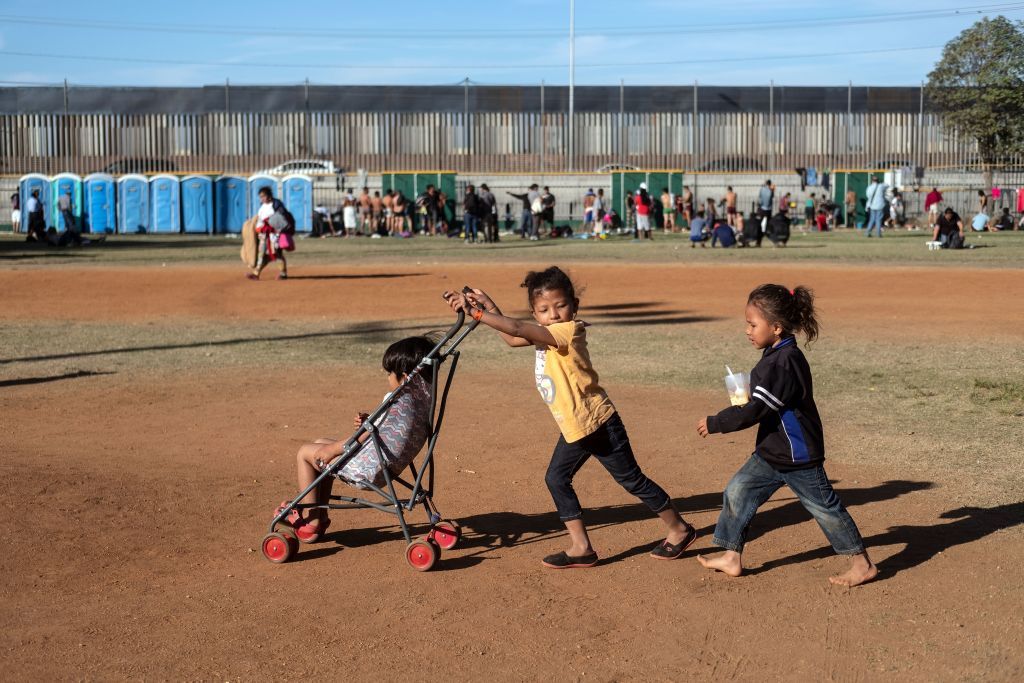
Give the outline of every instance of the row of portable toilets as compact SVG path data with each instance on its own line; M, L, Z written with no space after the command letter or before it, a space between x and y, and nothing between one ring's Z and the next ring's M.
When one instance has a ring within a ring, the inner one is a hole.
M19 182L20 205L24 208L33 191L38 190L43 204L47 226L65 230L64 218L58 208L58 198L70 191L74 215L79 228L87 232L131 234L150 233L238 233L246 219L257 212L260 201L258 195L260 188L269 187L294 216L297 231L310 231L312 223L312 178L302 175L292 175L279 179L269 175L211 177L198 175L179 177L171 175L125 175L117 178L99 173L81 177L70 172L50 177L39 174L24 175ZM22 231L27 227L27 216L22 222Z

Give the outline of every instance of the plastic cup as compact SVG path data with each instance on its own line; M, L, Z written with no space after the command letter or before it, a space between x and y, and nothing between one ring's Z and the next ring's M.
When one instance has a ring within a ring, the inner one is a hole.
M729 395L731 405L736 406L742 406L749 402L749 373L740 372L727 375L724 379L727 391Z

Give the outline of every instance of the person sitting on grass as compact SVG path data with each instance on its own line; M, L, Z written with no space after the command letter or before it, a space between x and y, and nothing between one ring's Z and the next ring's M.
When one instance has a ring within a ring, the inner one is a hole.
M959 215L950 207L946 207L943 213L936 222L933 232L932 240L940 242L943 248L961 249L964 245L964 227L963 222Z
M712 248L716 247L716 243L720 243L723 248L727 248L735 246L737 241L733 229L725 218L721 218L716 221L715 227L712 231L711 244Z
M810 366L797 344L796 333L803 333L809 342L817 339L819 328L812 291L799 286L792 290L776 284L764 284L750 292L745 310L747 339L764 354L750 374L751 395L745 404L732 406L699 421L696 429L702 438L711 433L730 433L758 425L755 451L728 483L712 541L726 551L714 557L697 556L702 565L734 577L742 574L742 554L750 521L756 512L780 487L787 485L820 526L836 553L851 557L850 569L829 579L834 585L855 586L874 579L878 571L866 552L860 532L831 485L823 465L825 454L823 429L814 398Z
M416 336L403 339L390 345L384 353L382 367L387 376L388 391L385 400L401 388L401 394L375 424L384 450L379 450L367 431L359 435L360 449L336 473L341 479L358 488L369 488L367 481L380 488L385 484L383 469L385 465L393 476L398 476L410 463L426 442L430 432L431 396L426 381L419 373L412 375L419 363L437 344L427 336ZM303 543L316 543L330 524L327 509L334 477L327 477L299 502L321 507L307 508L304 515L296 508L285 520L294 527L296 537ZM300 447L296 456L297 480L300 492L309 486L326 467L345 452L346 439L321 438ZM368 413L360 412L354 417L354 425L357 429L369 418ZM411 374L413 378L402 386Z
M999 218L990 228L994 231L1005 231L1014 229L1014 223L1013 218L1008 207L1003 207L1001 216Z
M990 218L985 212L979 212L973 217L971 225L972 229L976 232L983 232L988 230Z
M791 231L791 222L786 210L782 210L770 219L767 230L767 236L774 246L779 247L785 247L790 237Z

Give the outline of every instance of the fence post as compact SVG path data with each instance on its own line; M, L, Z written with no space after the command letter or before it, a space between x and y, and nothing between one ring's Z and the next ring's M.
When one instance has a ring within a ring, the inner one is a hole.
M64 155L64 164L65 170L69 168L71 160L70 145L70 137L68 121L68 114L69 110L68 103L68 82L66 77L63 82L63 106L62 129L62 144Z
M770 170L774 172L776 165L776 137L774 107L774 81L770 79L769 100L769 122L768 133L770 145Z
M697 130L699 113L698 104L698 82L695 78L693 89L693 118L691 128L691 157L694 170L699 167L698 159L699 160L697 145Z
M847 132L846 139L846 164L847 168L853 167L852 160L852 144L851 140L852 130L852 79L848 84L847 112L846 123Z
M543 176L545 171L545 159L547 140L547 129L545 117L545 83L543 79L541 82L540 95L541 136L540 165L541 176Z
M619 98L619 119L618 124L619 132L618 148L619 163L625 163L624 119L624 79L620 79Z

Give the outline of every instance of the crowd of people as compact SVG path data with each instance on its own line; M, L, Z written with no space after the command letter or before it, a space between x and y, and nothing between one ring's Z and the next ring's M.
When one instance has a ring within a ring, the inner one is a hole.
M311 237L345 237L364 235L374 238L389 237L411 237L416 234L427 236L463 236L465 243L490 243L499 241L497 199L484 182L478 188L472 184L467 185L462 200L462 228L456 228L454 203L445 192L431 184L417 197L410 199L401 189L370 192L369 187L363 187L358 197L346 188L340 205L333 211L321 203L314 208Z

